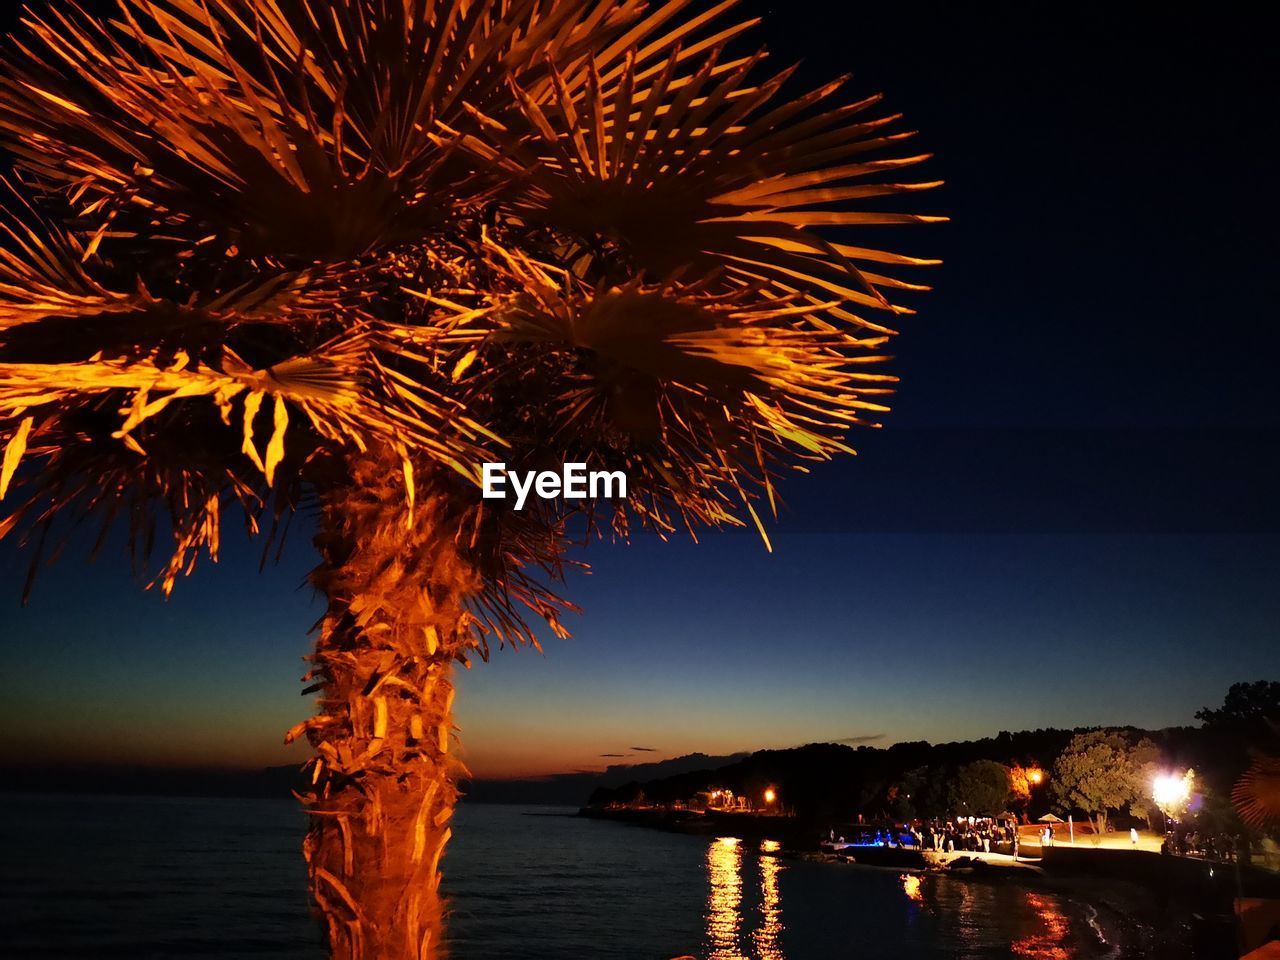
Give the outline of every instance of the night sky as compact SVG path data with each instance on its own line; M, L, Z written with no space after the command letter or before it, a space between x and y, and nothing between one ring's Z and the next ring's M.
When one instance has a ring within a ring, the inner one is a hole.
M949 740L1042 726L1184 724L1237 680L1280 678L1280 508L1280 381L1277 377L1276 121L1272 35L1243 5L1213 4L1196 13L1079 6L1052 17L1027 4L843 4L797 1L759 6L775 64L805 58L795 90L850 70L852 96L882 90L935 158L924 171L948 186L914 199L914 211L951 215L946 226L857 233L858 240L946 260L894 346L903 385L885 430L856 438L862 456L789 481L771 555L748 533L591 547L592 575L571 579L568 595L586 609L569 641L547 641L546 653L501 651L462 678L458 712L466 757L479 776L545 773L692 752L718 753L819 740ZM277 565L257 575L257 548L237 541L165 602L136 588L118 551L90 566L77 550L43 573L30 608L18 607L24 566L9 543L0 551L0 754L4 758L252 766L303 756L280 745L283 731L310 711L297 682L320 604L303 582L312 560L304 528Z

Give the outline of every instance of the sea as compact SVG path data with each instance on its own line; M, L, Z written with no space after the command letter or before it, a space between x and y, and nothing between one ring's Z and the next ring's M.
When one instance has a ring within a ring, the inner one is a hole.
M835 960L1020 957L1041 960L1082 960L1113 955L1088 907L1058 893L1021 886L825 863L789 856L774 841L685 835L572 816L572 809L462 804L443 868L450 907L449 941L453 960L673 960ZM318 926L308 911L300 844L306 824L294 801L274 800L0 795L0 956L8 958L262 958L325 960Z

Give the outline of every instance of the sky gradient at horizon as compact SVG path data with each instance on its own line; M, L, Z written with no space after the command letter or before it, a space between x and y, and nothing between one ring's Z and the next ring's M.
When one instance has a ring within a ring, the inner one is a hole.
M1233 536L782 534L770 555L748 535L717 536L699 545L644 538L628 547L593 546L594 573L570 583L586 614L572 618L573 640L548 640L545 652L501 650L459 678L458 716L465 758L479 777L539 776L702 751L714 754L824 740L953 740L1034 727L1121 724L1155 727L1192 722L1195 709L1218 703L1230 682L1280 676L1280 653L1273 642L1280 601L1266 585L1278 558L1274 537ZM248 548L233 548L225 563L201 571L167 603L137 590L123 571L96 567L71 605L58 595L75 576L42 585L31 608L6 619L14 642L0 644L0 675L6 677L0 749L8 759L212 766L254 766L300 761L306 752L281 745L282 731L308 714L308 701L298 696L309 626L322 607L300 583L309 562L301 542L280 566L254 576Z
M570 622L574 640L548 642L546 654L500 652L461 678L457 708L466 756L478 775L506 776L600 767L640 745L656 749L634 760L858 737L948 740L1044 725L1187 723L1236 681L1280 678L1280 501L1280 351L1278 247L1273 53L1261 10L1127 12L1107 3L1054 10L1013 3L850 6L800 0L784 5L747 0L740 10L765 16L772 67L803 60L793 91L853 70L849 97L885 91L885 111L903 111L920 150L938 154L919 174L949 182L909 206L954 218L948 225L849 235L946 263L910 279L935 283L892 346L903 384L883 431L853 437L861 455L784 484L790 505L767 555L751 533L590 548L593 576L573 579L567 594L587 611ZM90 568L77 548L41 577L32 607L18 609L24 567L11 543L0 544L0 758L242 766L302 760L306 747L283 748L282 732L310 712L298 681L320 605L301 582L313 561L301 526L279 565L257 576L257 552L229 535L223 564L202 567L169 604L139 591L112 550Z

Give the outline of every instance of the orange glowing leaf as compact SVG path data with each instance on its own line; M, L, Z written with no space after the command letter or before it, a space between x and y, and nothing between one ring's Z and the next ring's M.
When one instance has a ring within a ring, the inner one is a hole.
M451 379L455 382L459 381L477 358L479 353L478 349L474 348L466 353L457 363L452 370Z
M22 457L26 450L28 440L34 421L34 416L27 416L20 423L17 429L6 445L2 467L0 467L0 500L6 495L9 485Z
M261 390L252 392L245 398L243 416L243 439L242 450L252 461L259 470L265 473L266 468L254 444L254 420L261 406L265 394Z
M274 480L276 469L284 458L285 448L285 436L288 424L288 412L284 397L276 395L273 417L274 432L269 442L263 468L268 485L274 484Z
M75 104L50 92L25 82L23 86L35 93L39 96L80 116L90 116L87 111Z

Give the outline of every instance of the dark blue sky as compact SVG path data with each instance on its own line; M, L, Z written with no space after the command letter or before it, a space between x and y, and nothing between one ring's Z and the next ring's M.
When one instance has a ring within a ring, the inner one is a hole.
M1280 677L1276 573L1280 566L1278 347L1274 79L1267 32L1243 4L1190 13L1076 4L1052 17L1024 4L865 4L843 21L836 4L797 1L768 7L766 37L779 65L804 54L803 78L815 81L851 69L856 94L882 90L936 155L927 172L949 184L916 204L954 222L893 235L891 245L946 259L895 345L903 387L884 431L861 438L862 456L786 485L789 508L770 556L748 535L591 548L595 574L572 582L570 594L586 608L572 641L549 643L546 655L503 652L465 678L458 713L477 773L522 773L592 766L638 745L673 754L857 737L949 739L1042 725L1183 723L1237 680ZM300 582L311 562L304 532L279 566L258 577L253 553L233 547L218 569L206 568L167 605L131 588L120 564L69 557L43 577L33 608L21 612L12 546L0 548L0 736L5 754L231 763L271 762L281 757L280 733L307 712L296 682L317 606Z
M716 536L699 546L642 539L628 547L592 548L595 572L570 584L587 613L574 621L574 639L548 642L546 653L501 651L463 677L458 710L468 756L479 774L505 774L588 768L645 745L665 754L791 745L816 739L956 739L1027 727L1122 723L1156 726L1189 722L1196 708L1215 702L1235 679L1280 676L1275 630L1280 604L1273 586L1278 550L1274 535L780 534L770 555L749 535ZM320 608L297 584L310 561L302 540L281 566L258 578L248 549L233 549L217 568L206 567L168 603L133 589L122 569L65 562L44 580L31 608L7 607L0 653L5 754L174 763L256 764L287 760L279 735L308 711L298 693L307 628Z

